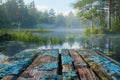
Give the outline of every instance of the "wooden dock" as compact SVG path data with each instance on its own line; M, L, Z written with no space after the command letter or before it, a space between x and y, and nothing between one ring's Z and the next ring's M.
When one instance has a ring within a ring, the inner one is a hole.
M97 79L93 71L89 68L88 67L84 60L80 57L82 56L79 56L77 52L73 50L70 50L69 52L71 56L72 56L74 60L74 64L75 68L78 72L79 76L81 80L97 80Z
M57 74L57 69L54 69L50 71L49 70L47 71L48 70L43 70L39 71L38 68L42 67L44 64L48 64L54 62L58 62L58 59L56 58L52 58L54 57L44 55L44 53L43 53L39 55L27 69L21 74L17 80L40 80L40 78L45 76L49 74L53 75L56 74ZM51 80L56 80L54 79L48 79Z
M74 65L73 64L62 64L62 76L63 78L62 78L64 80L70 79L70 80L80 80L80 79L75 69L74 69ZM73 58L70 55L68 50L66 50L65 51L63 50L63 52L61 53L61 56L64 56L65 55L69 56L70 57ZM71 76L76 74L76 76ZM73 63L72 61L71 63ZM72 74L73 72L74 74ZM68 75L68 76L65 75ZM65 71L65 72L64 72ZM71 74L71 75L70 74ZM68 77L69 76L69 77Z
M5 76L5 77L0 80L14 80L14 77L16 76Z
M92 61L91 60L90 56L89 58L90 54L80 54L85 60L87 62L93 72L94 71L96 73L100 80L104 79L107 80L114 80L106 71L103 67L102 65L97 64ZM84 50L83 51L79 51L79 52L83 52ZM92 52L92 54L96 54L94 53ZM90 50L90 52L91 52L91 51Z
M44 50L40 51L40 54L37 54L37 58L36 56L30 64L25 68L22 71L19 75L9 75L5 76L0 80L104 80L102 79L109 80L113 80L104 69L103 67L98 64L92 63L91 58L89 58L89 54L80 54L79 52L85 51L83 50L78 50L77 52L74 50L62 50L60 54L59 51L60 50L54 50L50 49L52 50Z

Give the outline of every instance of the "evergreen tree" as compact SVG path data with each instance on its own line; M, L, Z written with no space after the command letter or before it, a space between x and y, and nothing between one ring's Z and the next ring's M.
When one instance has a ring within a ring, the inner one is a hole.
M37 22L37 10L36 10L34 1L32 1L28 7L29 19L31 23L32 24L36 24Z
M55 20L56 26L66 26L66 20L62 13L60 13L60 14L56 16L56 22Z
M24 19L25 15L24 17L25 8L25 4L23 0L17 0L18 8L18 22L19 26L21 23L23 26Z
M15 26L13 25L18 23L18 6L16 0L8 0L4 5L5 8L4 8L7 19L6 22L7 25L13 26Z
M49 12L49 23L54 23L55 21L55 13L53 9L52 8Z

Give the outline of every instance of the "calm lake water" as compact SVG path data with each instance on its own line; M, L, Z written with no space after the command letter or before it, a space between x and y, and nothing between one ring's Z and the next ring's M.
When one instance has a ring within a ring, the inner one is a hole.
M4 56L11 56L23 50L28 49L34 48L39 49L80 49L78 48L82 49L86 48L87 49L93 49L101 51L104 55L105 54L109 52L114 52L118 53L111 56L110 57L120 62L120 35L98 35L84 36L83 33L83 29L53 29L54 32L52 33L43 33L45 34L38 33L34 33L34 35L41 36L49 38L54 36L55 37L59 39L62 39L64 42L61 44L53 44L49 43L45 44L36 44L30 43L32 44L27 44L20 42L13 42L15 41L7 42L0 42L0 52L2 52L6 55Z

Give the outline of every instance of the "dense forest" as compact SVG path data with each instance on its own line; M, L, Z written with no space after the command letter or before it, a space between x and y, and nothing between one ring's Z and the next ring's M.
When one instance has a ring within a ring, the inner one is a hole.
M84 31L89 34L89 32L96 33L103 33L108 32L116 33L120 32L120 4L119 6L120 2L119 0L112 1L114 0L75 0L75 2L73 2L73 7L78 10L77 11L78 18L73 12L69 12L69 14L68 15L64 15L63 13L56 14L54 10L53 9L47 10L43 12L42 11L38 11L35 5L34 1L30 2L29 4L25 4L24 0L9 0L3 1L1 0L0 5L0 28L15 28L13 29L22 28L45 28L51 26L53 26L49 28L63 28L67 27L69 28L71 27L76 28L81 27L85 27L89 28ZM85 24L84 26L81 21L81 19Z
M84 22L86 23L88 21L92 22L89 24L92 26L88 26L95 32L96 30L96 32L100 30L100 31L107 32L105 31L114 32L120 32L120 0L76 0L76 1L73 5L76 10L77 8L78 13L77 13L78 15L83 21ZM89 32L89 29L86 31Z
M36 26L37 24L40 28L41 26L41 24L46 24L51 25L49 24L54 24L54 26L61 27L67 27L80 26L80 24L77 18L73 13L74 12L71 12L67 15L63 15L62 13L58 14L57 15L53 9L47 10L45 12L39 11L37 9L35 6L35 5L34 1L33 1L26 5L24 1L25 0L6 0L4 3L4 1L2 2L1 0L0 7L0 27L3 28L19 28L17 27L21 26L21 28L36 28Z

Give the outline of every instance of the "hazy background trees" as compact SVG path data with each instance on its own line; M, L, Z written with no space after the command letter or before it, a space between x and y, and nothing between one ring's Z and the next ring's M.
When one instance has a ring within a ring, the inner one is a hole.
M50 24L52 27L53 28L61 28L72 27L70 28L75 27L79 27L81 25L79 21L73 12L71 12L67 15L63 15L63 13L58 14L57 15L53 9L47 10L43 12L42 11L38 11L36 7L35 8L35 4L34 1L33 1L26 5L24 2L24 0L6 0L6 2L1 3L0 6L0 28L15 28L17 29L19 25L21 29L22 28L37 28L36 24L37 25L41 25L44 28L49 26ZM46 26L44 25L41 24L46 24Z
M34 2L32 2L28 5L25 5L24 1L22 0L7 0L7 1L1 4L0 7L0 11L1 9L0 13L1 17L0 15L0 21L1 27L4 26L2 27L16 28L18 25L25 26L23 27L28 26L35 24L37 19L37 10L36 10Z
M24 0L6 0L6 2L2 2L2 0L0 2L0 28L18 28L19 25L22 28L37 28L36 24L37 25L41 25L44 28L51 26L53 26L49 28L71 28L85 27L95 28L100 29L98 28L105 30L107 29L111 31L118 32L120 31L120 7L120 0L78 0L73 4L75 9L77 9L78 10L77 13L79 17L78 17L72 12L71 12L67 15L62 14L64 13L57 14L56 15L55 10L52 9L44 11L45 12L38 11L35 5L34 1L33 1L26 5L24 2ZM83 25L81 21L82 19L84 24L85 22L85 25Z

